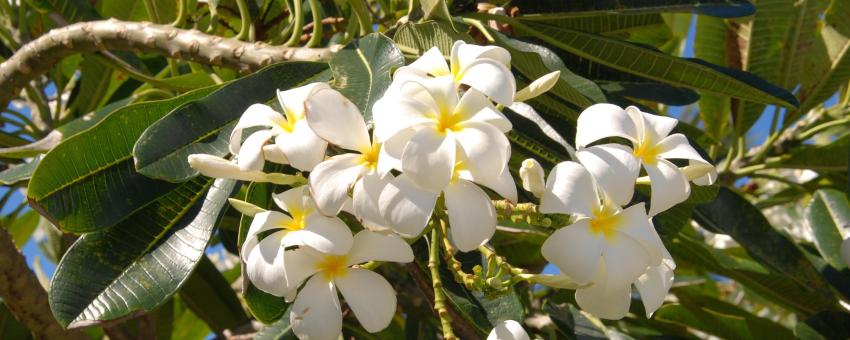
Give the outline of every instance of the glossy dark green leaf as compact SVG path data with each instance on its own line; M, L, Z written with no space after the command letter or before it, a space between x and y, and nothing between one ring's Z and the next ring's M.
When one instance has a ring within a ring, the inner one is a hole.
M510 17L480 14L470 15L484 19L491 19L511 24L521 34L534 37L573 54L628 73L676 86L689 88L709 93L732 96L757 102L795 107L798 105L796 98L789 92L752 75L739 71L708 64L697 59L685 59L671 56L658 51L618 39L545 24L524 24Z
M664 21L660 14L616 14L608 12L593 12L586 15L570 15L566 16L552 15L535 15L521 16L519 20L531 22L540 22L561 27L569 28L592 33L615 35L620 35L625 34L633 30L644 28L648 26L661 26L665 25Z
M30 238L40 221L40 216L35 211L29 210L17 216L3 219L2 226L10 233L17 248L22 249L23 247Z
M657 320L680 324L721 338L733 339L757 339L764 338L787 339L793 337L793 333L789 330L768 320L757 317L743 311L736 313L729 313L729 310L719 310L706 306L682 303L682 304L667 305L662 307L655 313L654 318Z
M242 325L250 321L229 283L210 260L204 255L195 269L180 289L179 293L184 303L214 331L219 333L226 329L231 329Z
M181 182L198 175L198 172L190 167L187 160L188 155L198 153L211 154L221 156L228 154L228 142L232 127L246 109L253 104L265 102L275 97L276 91L289 89L315 82L328 80L327 65L322 63L302 62L287 62L267 67L253 74L228 83L210 94L182 105L151 125L138 139L133 150L136 171L146 176L173 182Z
M50 306L57 321L65 327L84 327L151 311L170 298L187 279L202 257L227 198L235 186L235 181L199 178L180 185L144 208L129 216L117 226L108 230L86 234L79 238L63 257L51 282L49 293Z
M810 109L822 103L838 91L840 87L845 85L850 77L850 36L843 35L828 25L822 29L819 43L823 44L826 50L822 58L815 60L808 60L806 65L821 64L825 66L820 68L821 72L815 72L818 68L812 67L809 72L804 72L801 76L801 87L798 94L801 102L799 113L805 113ZM850 16L850 6L846 6L844 15ZM817 54L809 52L806 57L814 56Z
M705 16L698 16L697 21L697 32L694 39L694 56L716 65L727 67L727 41L731 34L724 19ZM731 108L731 103L728 97L714 94L706 94L701 97L699 102L700 110L700 117L704 123L706 133L716 138L720 137L730 118Z
M258 340L292 340L297 339L292 330L289 317L287 316L259 330L253 339ZM287 309L285 314L289 314Z
M739 17L752 15L755 9L750 2L743 0L676 0L654 1L630 0L588 0L570 1L548 0L519 0L511 2L511 6L518 6L523 14L545 14L556 13L564 16L579 15L589 12L645 13L650 12L685 12L722 17Z
M396 69L404 65L404 58L401 52L389 38L379 33L373 33L351 43L336 53L329 63L334 76L332 85L350 100L355 103L368 122L371 118L373 105L383 94L390 85L392 74Z
M200 339L205 338L210 335L211 331L207 324L192 312L183 302L179 295L175 295L172 299L173 303L173 323L171 339L175 340L184 339Z
M761 212L744 198L729 189L720 188L716 199L711 203L697 207L694 217L699 224L712 231L729 235L745 249L750 256L774 272L782 274L806 288L810 292L819 294L826 298L834 299L834 295L815 267L805 257L792 241L772 227Z
M812 340L843 339L850 338L850 314L842 311L825 311L812 316L802 321L798 321L795 330L795 334L799 339Z
M817 191L807 207L805 211L805 217L814 237L814 242L823 257L829 264L837 269L842 269L847 267L846 262L841 258L840 249L843 238L840 230L850 225L850 204L845 194L839 190L831 189L822 189Z
M16 165L13 165L0 173L0 182L4 185L9 185L28 180L32 175L37 165L41 162L42 156L40 155L35 157L28 162Z
M407 23L403 24L398 28L393 36L393 40L403 49L405 53L422 54L432 47L436 47L442 52L444 56L449 56L453 45L455 41L461 40L471 44L474 40L467 34L454 31L448 23L439 21L429 21L422 23Z
M116 110L93 127L70 138L54 148L47 154L36 169L29 183L27 196L32 206L64 231L77 233L101 230L114 225L176 187L175 184L148 178L136 172L132 161L132 148L137 139L148 126L179 105L205 96L212 89L208 88L194 91L172 99L134 104Z
M544 310L552 320L557 330L560 334L568 339L608 339L606 328L599 321L592 316L581 311L571 304L557 304L550 300L545 303Z

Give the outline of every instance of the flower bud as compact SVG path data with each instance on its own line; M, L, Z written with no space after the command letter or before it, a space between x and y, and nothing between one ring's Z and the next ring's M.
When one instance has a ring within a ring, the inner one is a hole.
M217 156L206 154L193 154L188 156L188 162L190 166L205 176L213 178L233 179L242 181L263 182L267 182L284 185L289 185L303 182L303 177L299 176L293 176L277 173L265 173L261 171L249 170L241 170L235 162Z
M542 76L534 81L525 88L517 92L513 101L521 102L519 101L526 101L542 94L548 91L556 84L560 76L560 71L555 71Z
M550 287L560 289L574 289L586 286L576 282L569 277L561 274L557 275L537 274L523 274L519 276L530 283L539 284Z
M544 172L539 162L530 158L523 161L520 169L519 170L519 174L522 181L522 185L523 189L530 192L535 196L539 198L543 195L545 188Z

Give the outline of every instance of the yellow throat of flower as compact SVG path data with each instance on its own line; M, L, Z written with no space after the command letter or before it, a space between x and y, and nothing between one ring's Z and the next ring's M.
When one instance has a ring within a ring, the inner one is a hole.
M377 166L379 156L381 148L382 147L380 143L374 143L369 149L361 151L361 156L359 160L359 163L364 166L369 168L371 170L375 170Z
M622 225L622 216L617 213L615 209L607 205L603 205L600 209L594 209L593 216L590 221L590 229L592 233L601 234L605 237L605 239L610 241L615 237L617 229Z
M463 171L467 171L468 169L466 165L463 161L459 161L455 163L453 170L452 176L450 181L451 183L455 183L459 177L460 173Z
M441 110L436 119L437 125L436 129L439 133L444 134L448 131L452 131L457 132L461 130L461 122L462 118L460 114L449 112L445 110Z
M641 160L645 164L655 165L657 162L657 158L660 151L660 145L652 143L648 140L644 140L635 148L633 154Z
M292 220L288 222L283 224L281 227L290 231L294 231L304 229L306 226L306 217L309 212L294 209L290 209L292 210L288 212L291 214Z
M348 271L347 256L343 255L339 256L335 255L325 255L322 260L319 261L316 266L317 271L319 272L326 281L330 281L336 278L341 277L346 275Z
M294 131L296 122L302 118L295 114L296 113L291 112L284 107L284 114L286 121L278 125L280 128L289 133L291 133Z

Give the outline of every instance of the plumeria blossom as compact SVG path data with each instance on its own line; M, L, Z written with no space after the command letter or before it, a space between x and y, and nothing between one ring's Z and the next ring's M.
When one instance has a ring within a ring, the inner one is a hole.
M230 140L230 152L237 156L237 163L241 170L262 170L265 160L281 163L287 163L302 171L309 171L324 158L327 142L319 137L310 127L305 117L305 101L320 90L331 89L326 83L314 83L285 91L278 91L277 97L283 113L278 112L266 105L260 104L251 105L243 114L231 133ZM243 144L242 135L244 130L252 127L266 127L248 135ZM274 144L266 145L273 138Z
M405 81L398 93L385 95L374 105L375 135L389 157L400 160L400 167L411 181L426 189L437 193L447 186L452 179L455 165L462 158L466 159L466 166L477 174L476 182L487 186L499 180L499 176L503 173L510 155L510 145L504 133L511 129L511 124L482 93L470 88L460 97L451 76Z
M543 213L573 214L576 219L574 223L556 231L544 242L541 250L544 257L560 269L562 273L580 284L589 283L593 285L576 289L576 299L581 307L603 318L617 319L621 317L622 304L599 303L600 300L611 301L622 301L630 295L630 285L651 268L660 265L662 261L663 245L659 244L657 235L648 217L643 202L622 210L610 197L623 194L617 191L634 190L615 186L596 184L609 179L604 177L596 179L580 164L570 161L559 163L550 173L539 209ZM597 187L610 187L615 191L610 195Z
M284 296L292 291L285 285L284 256L286 247L297 246L305 246L329 254L345 254L350 251L353 241L350 231L343 221L336 217L328 217L318 212L306 186L300 186L273 196L274 202L289 215L275 211L258 212L254 217L241 250L241 256L246 265L246 273L251 282L260 289L276 296Z
M486 340L529 340L529 336L519 322L512 320L506 320L499 322L489 334Z
M396 306L395 292L390 284L381 276L369 270L355 266L370 261L383 261L405 263L413 261L414 255L409 245L399 237L363 230L353 237L353 245L348 252L341 254L330 254L322 253L308 247L304 247L287 252L285 265L277 269L286 277L279 284L284 285L293 292L306 280L306 282L297 294L291 307L290 320L294 332L300 339L338 339L342 329L342 315L337 290L342 294L345 300L363 327L370 332L377 332L387 327L395 314Z
M450 237L455 246L461 251L471 251L489 240L495 232L497 222L495 209L487 193L476 185L477 177L475 170L466 167L466 159L456 163L449 183L442 191L450 225ZM407 174L403 173L391 181L382 192L379 198L379 210L387 224L401 235L408 237L416 236L424 230L432 214L440 192L434 192L418 186ZM512 202L516 202L516 189L509 171L506 167L499 176L497 181L491 182L488 186L493 190Z
M508 106L513 102L516 89L515 79L509 68L511 56L508 51L500 47L494 46L480 46L466 43L462 41L456 41L452 47L450 63L447 63L441 52L435 47L431 48L418 59L409 65L398 69L394 75L394 83L387 92L393 92L407 80L420 78L448 76L454 83L466 85L482 93L496 102L503 105Z
M205 176L215 178L235 179L236 180L258 182L265 182L286 185L296 182L299 177L277 173L268 173L258 170L242 170L236 162L212 155L204 154L193 154L188 156L188 162L190 166Z
M576 144L581 150L576 154L580 161L597 179L606 178L601 184L606 191L612 191L607 184L619 187L630 187L639 174L641 165L648 175L652 190L649 215L653 216L685 200L690 192L689 180L693 179L695 183L700 185L711 184L716 176L713 165L705 160L689 143L683 134L669 134L679 121L673 118L648 114L632 106L623 109L613 104L595 104L582 112L578 118L576 140ZM631 141L633 148L614 143L587 147L592 143L607 137L621 137ZM611 196L617 203L623 204L631 199L632 192L623 191L620 195ZM689 165L685 171L672 163L671 159L689 160Z
M348 193L351 189L353 202L352 213L366 223L368 227L380 227L383 220L378 210L377 200L381 192L388 182L385 177L389 168L385 167L379 171L378 164L382 154L385 159L387 154L381 152L381 144L369 137L367 126L357 106L335 90L329 88L316 91L305 103L308 112L307 120L311 128L322 138L332 144L354 152L334 156L317 165L310 174L309 180L311 191L319 209L328 216L337 215L348 199Z

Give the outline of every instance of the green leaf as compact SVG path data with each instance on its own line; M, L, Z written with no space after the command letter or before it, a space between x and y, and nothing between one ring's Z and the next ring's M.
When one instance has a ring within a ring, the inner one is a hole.
M292 340L297 339L292 330L289 317L284 317L279 320L259 330L253 340ZM289 314L289 310L288 308L284 314Z
M837 171L841 172L846 170L848 166L848 150L850 150L850 135L844 135L835 140L831 141L825 145L804 145L793 148L786 154L766 159L766 168L780 168L807 169L815 171Z
M548 0L515 0L510 5L519 7L522 13L530 14L555 13L565 16L586 14L588 12L646 13L663 12L685 12L722 17L739 17L752 15L755 9L747 0L676 0L654 1L631 0L609 1L587 0L570 1Z
M674 57L655 50L630 43L622 40L550 25L536 23L532 24L524 24L512 18L501 16L482 14L469 14L475 18L495 20L511 24L519 33L537 38L556 47L581 57L622 71L675 86L691 88L709 93L732 96L763 103L776 103L786 106L796 107L798 103L795 97L787 91L744 72L715 66L696 59L686 59Z
M814 239L814 243L823 257L829 264L837 269L842 269L847 268L847 263L841 258L840 249L843 238L840 230L850 225L850 204L845 194L839 190L831 189L822 189L815 192L814 197L806 208L805 213L806 220L813 233Z
M10 312L1 298L0 299L0 333L4 338L13 339L32 339L32 334L27 327L16 320L15 316Z
M187 160L188 155L198 153L210 154L223 156L229 153L228 144L232 127L246 109L252 104L265 102L274 97L278 89L284 90L328 79L327 65L321 63L303 62L287 62L269 66L253 74L228 83L212 93L183 104L148 127L138 139L133 150L136 170L146 176L173 182L181 182L198 175L198 172L190 167Z
M70 22L97 20L100 18L90 5L90 3L84 0L25 0L33 9L43 14L47 14L51 12L57 12L66 20Z
M437 19L444 19L450 22L451 16L446 1L442 0L419 0L421 7L424 14L423 20Z
M4 185L10 185L30 179L37 165L41 162L42 156L39 155L28 162L16 165L13 165L0 173L0 182Z
M80 66L80 89L79 94L75 98L72 105L81 113L91 112L105 104L109 97L116 91L123 81L115 77L115 73L111 67L103 63L99 57L90 55L84 56Z
M209 88L194 91L172 99L134 104L116 110L93 127L65 141L51 150L38 165L29 183L27 196L32 206L63 231L77 233L101 230L117 224L131 214L143 208L178 185L145 177L135 171L132 159L132 149L136 140L149 125L179 105L202 97L210 92Z
M522 22L540 22L556 26L578 30L590 33L604 34L609 35L622 35L628 33L633 30L650 26L664 26L665 23L660 14L616 14L601 12L594 12L584 15L571 15L567 16L551 15L530 15L518 17Z
M63 326L74 328L101 324L107 321L128 317L153 310L171 297L186 280L203 256L222 209L236 182L229 180L213 180L201 178L182 184L130 216L112 229L83 235L70 247L58 266L49 290L49 302L55 318Z
M808 340L845 339L850 338L850 314L838 311L825 311L817 314L806 319L802 322L798 321L795 329L795 333L798 338Z
M763 338L786 339L793 338L793 333L789 330L766 319L760 318L721 301L712 299L711 302L715 304L723 304L724 308L719 310L711 307L698 304L686 303L662 306L653 316L657 320L679 324L709 334L728 339L756 339ZM709 298L703 298L701 303L705 303Z
M580 310L571 304L555 304L551 299L545 302L544 310L551 318L558 332L565 337L569 339L608 339L606 327L602 324L600 320L587 313Z
M750 256L774 272L785 275L791 280L803 286L809 292L818 294L827 299L835 299L834 295L827 284L816 269L796 246L793 242L773 228L761 212L744 198L726 188L720 188L716 199L711 203L697 207L694 217L699 224L711 231L729 235L745 249Z
M180 296L186 305L214 331L220 333L226 329L231 329L242 325L250 321L229 283L210 260L203 255L194 271L182 286L179 291Z
M334 75L333 86L349 99L354 102L367 121L371 120L371 109L375 102L382 97L391 82L392 72L404 65L404 58L400 50L394 45L392 40L379 33L373 33L351 43L335 54L329 63Z
M818 64L824 64L823 72L814 72L816 68L811 68L809 72L805 72L801 75L802 83L798 94L801 104L797 116L822 103L836 92L840 87L845 85L850 77L850 40L850 36L842 35L827 25L821 32L821 43L826 49L822 59L808 61L807 65ZM815 57L820 55L814 53L807 53L806 57ZM850 16L850 8L847 8L847 15Z
M11 235L17 248L22 249L23 247L30 238L33 232L39 224L40 220L40 216L35 211L29 210L18 216L12 217L10 221L4 219L3 225Z
M694 53L695 57L716 65L727 67L727 40L731 32L727 29L727 25L724 19L705 16L698 16L694 44ZM700 117L705 125L705 132L715 138L720 138L728 123L731 111L731 103L728 97L712 94L705 94L699 99Z
M448 23L440 21L429 21L422 23L404 23L398 28L392 38L400 48L404 49L406 53L411 53L420 55L433 47L437 47L444 56L449 56L455 41L460 40L471 44L474 40L468 34L456 32Z
M172 329L171 339L177 340L182 339L200 339L205 338L210 335L211 330L204 321L197 316L188 308L178 296L172 297L174 313L173 321L174 325Z

